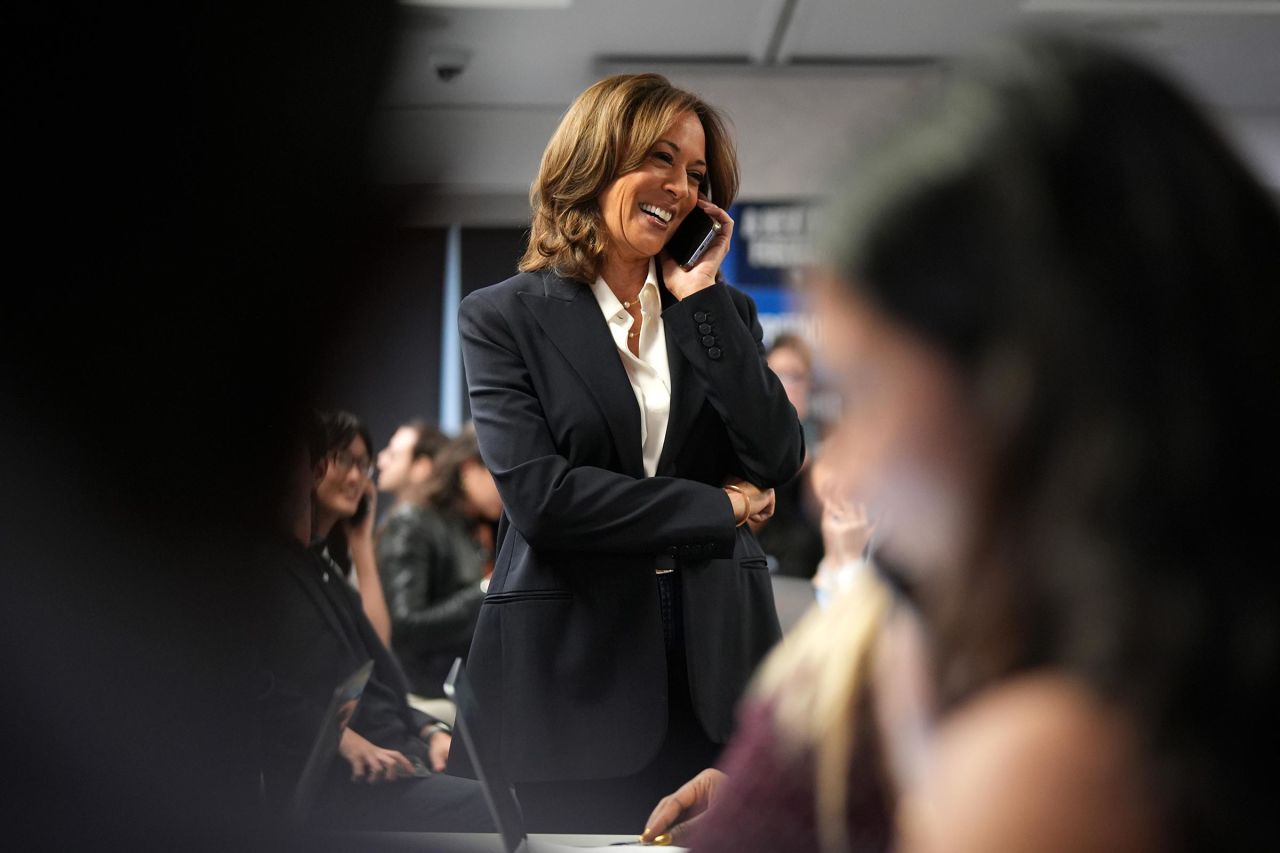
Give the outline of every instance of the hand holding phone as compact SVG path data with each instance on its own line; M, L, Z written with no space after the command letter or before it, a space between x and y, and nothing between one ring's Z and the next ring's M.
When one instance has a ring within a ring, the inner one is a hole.
M721 225L710 217L706 212L696 205L685 218L665 246L666 252L678 265L687 270L701 258L713 240L721 232Z
M715 283L720 264L727 253L734 224L726 212L707 199L700 197L695 207L685 218L669 240L664 250L663 277L667 288L678 299L682 299Z

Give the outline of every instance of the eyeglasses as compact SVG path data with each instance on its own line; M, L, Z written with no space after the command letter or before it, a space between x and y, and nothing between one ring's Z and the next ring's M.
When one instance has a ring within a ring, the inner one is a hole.
M330 454L336 468L345 476L355 467L364 478L372 478L374 471L374 464L372 460L366 457L356 455L345 449L340 449Z

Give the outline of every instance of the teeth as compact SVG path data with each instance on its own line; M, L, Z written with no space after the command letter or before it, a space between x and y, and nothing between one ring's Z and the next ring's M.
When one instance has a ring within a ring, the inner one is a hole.
M653 205L645 204L640 204L641 209L658 217L665 223L670 221L672 217L672 213Z

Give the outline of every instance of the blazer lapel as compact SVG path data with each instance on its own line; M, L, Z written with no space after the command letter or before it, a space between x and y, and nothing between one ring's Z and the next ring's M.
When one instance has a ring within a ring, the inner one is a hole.
M682 447L705 400L705 393L691 366L686 359L676 339L679 333L665 318L663 323L671 385L671 400L666 433L657 468L659 474L666 472ZM666 289L659 264L658 271L663 309L677 302L676 298Z
M639 407L617 350L598 305L586 285L550 274L544 274L544 295L526 292L519 294L551 342L565 358L583 381L608 424L625 474L636 477L644 477L642 454Z

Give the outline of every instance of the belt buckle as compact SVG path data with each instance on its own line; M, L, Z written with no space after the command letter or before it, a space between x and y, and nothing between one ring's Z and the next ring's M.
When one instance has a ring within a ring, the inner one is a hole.
M675 570L675 560L674 556L668 555L659 555L655 561L655 574L660 575L672 574Z

